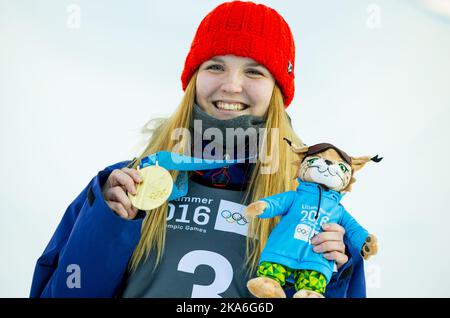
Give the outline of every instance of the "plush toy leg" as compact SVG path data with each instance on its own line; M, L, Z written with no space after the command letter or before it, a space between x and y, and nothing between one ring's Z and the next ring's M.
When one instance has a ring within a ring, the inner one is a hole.
M301 290L297 292L293 295L293 298L323 298L325 297L321 294L320 293L309 290Z
M250 280L247 284L248 289L255 297L262 298L286 298L285 291L281 288L285 283L285 279L293 272L282 265L274 263L268 262L262 262L259 267L257 274L259 277Z
M266 277L258 277L248 281L247 286L251 294L258 298L286 298L285 293L281 286L276 280Z
M294 273L295 283L295 287L297 291L292 298L324 298L323 294L324 294L326 287L326 280L325 276L321 273L313 270L299 270Z

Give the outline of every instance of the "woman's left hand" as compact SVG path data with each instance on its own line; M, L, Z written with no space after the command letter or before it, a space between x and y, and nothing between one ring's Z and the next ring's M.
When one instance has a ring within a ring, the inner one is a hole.
M323 255L326 259L335 261L338 269L348 261L348 257L345 253L345 246L343 238L345 233L345 229L341 225L334 223L327 223L322 225L323 232L317 235L312 238L311 242L314 246L313 250L317 253L323 253Z

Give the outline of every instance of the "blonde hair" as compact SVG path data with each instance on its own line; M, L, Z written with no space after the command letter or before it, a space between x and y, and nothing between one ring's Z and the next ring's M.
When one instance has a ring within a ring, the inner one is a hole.
M267 133L266 149L271 149L272 145L278 143L277 159L279 163L276 173L265 174L261 173L262 162L258 159L251 176L250 185L246 190L243 201L251 197L251 202L256 201L264 197L290 190L295 188L295 168L291 163L297 158L283 140L284 136L298 145L304 145L293 130L285 110L282 93L277 85L275 84L266 117L265 128L269 131L273 128L278 128L280 133L276 135L277 140L273 140L272 134ZM136 169L141 159L160 150L172 151L176 145L178 153L188 153L189 137L180 142L168 138L176 128L184 128L189 129L196 92L195 84L197 76L196 71L190 81L181 102L173 115L161 123L154 131L145 150L136 159L132 167ZM156 252L156 268L160 261L163 254L165 241L168 202L148 213L143 222L140 240L134 251L129 264L129 270L134 271L143 259L148 257L151 252ZM250 221L246 247L247 258L245 264L251 273L257 268L260 255L271 231L278 222L278 218L266 219L256 218ZM178 171L170 171L174 181L178 175Z

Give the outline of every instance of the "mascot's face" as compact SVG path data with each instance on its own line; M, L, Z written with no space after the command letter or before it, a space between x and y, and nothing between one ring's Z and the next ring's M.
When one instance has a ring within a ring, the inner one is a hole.
M305 157L300 166L298 173L298 177L303 181L321 184L335 191L341 191L349 185L352 177L352 167L342 159L338 153L333 149L326 149L328 150L309 156Z

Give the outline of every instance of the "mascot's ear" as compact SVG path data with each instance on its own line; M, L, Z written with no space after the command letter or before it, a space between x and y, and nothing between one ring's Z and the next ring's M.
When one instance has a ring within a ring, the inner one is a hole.
M351 163L352 171L353 173L363 168L368 161L370 161L370 157L366 156L362 156L364 157L351 157L351 159L352 165Z
M352 176L349 183L346 187L346 188L341 191L344 192L350 192L352 188L352 185L357 181L354 177L354 173L359 170L363 168L366 163L370 161L373 161L377 163L381 161L384 158L379 158L377 154L376 156L371 158L371 157L366 156L362 157L350 157L352 161Z
M298 146L290 141L289 139L285 138L282 139L285 140L291 148L293 152L299 154L303 154L307 152L309 148L309 147L305 145L306 146Z
M290 141L289 139L285 138L282 139L285 140L291 148L291 150L299 156L299 160L297 161L292 162L293 165L300 166L302 161L306 154L309 148L308 146L298 146Z
M301 147L294 144L292 144L292 151L297 154L301 155L302 154L306 154L308 152L309 148L310 147L306 146Z
M370 161L379 162L384 158L379 158L377 154L375 157L364 156L362 157L350 157L352 162L351 167L352 165L352 173L353 173L363 168L366 163Z

